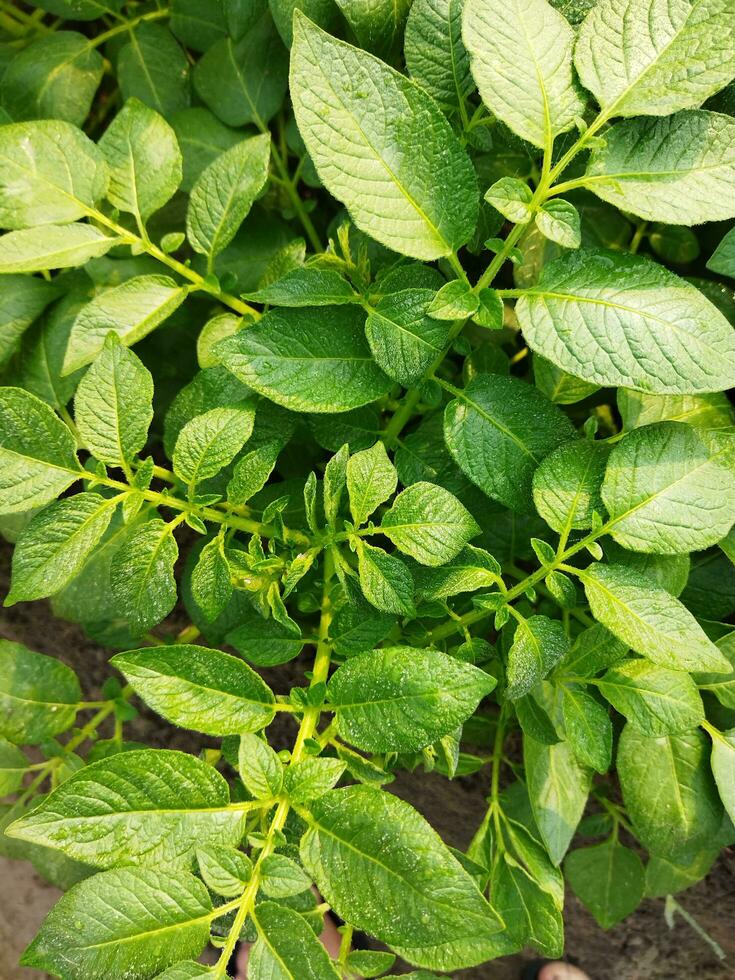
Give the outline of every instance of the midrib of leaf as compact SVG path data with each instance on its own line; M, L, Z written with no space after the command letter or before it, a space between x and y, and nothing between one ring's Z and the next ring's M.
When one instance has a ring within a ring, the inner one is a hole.
M238 171L238 181L232 183L228 191L226 202L221 214L220 219L217 223L211 236L209 253L213 257L217 251L217 246L221 231L225 224L232 207L232 203L236 196L239 186L239 182L250 161L242 161Z
M132 29L129 31L130 37L130 43L134 50L139 61L141 69L149 85L152 94L156 102L158 113L165 117L165 111L160 99L158 91L153 79L150 73L137 37Z
M636 679L633 684L626 684L616 681L606 680L603 678L600 682L601 687L610 687L628 693L633 693L640 694L642 701L646 695L653 699L657 699L661 701L667 702L676 707L681 707L682 702L664 691L660 691L650 687L645 686Z
M545 156L550 163L550 154L549 149L553 144L553 137L547 92L546 87L534 49L528 34L525 18L523 14L522 4L523 0L516 4L516 12L521 25L526 46L533 62L542 98L544 113L544 145L547 149Z
M6 447L0 446L0 459L5 454L15 457L16 459L35 464L39 464L45 467L53 469L63 473L72 474L78 479L85 477L92 479L91 475L82 470L76 470L43 460L39 460L34 457L24 455Z
M108 499L100 498L101 503L94 512L85 518L82 524L78 525L72 534L66 538L54 549L49 552L47 556L48 560L52 560L65 550L64 549L89 527L89 525L95 522L105 510L116 508L123 495L121 494L116 497Z
M75 701L71 702L63 702L43 700L44 701L31 698L25 698L15 694L11 691L0 688L0 698L4 698L24 704L35 705L44 707L49 706L68 708L76 708L79 703Z
M341 702L332 704L332 709L336 712L343 709L370 707L374 705L391 704L397 702L419 702L424 699L439 699L443 693L456 696L466 691L475 691L476 684L469 682L465 684L459 684L455 683L450 686L446 685L442 687L433 687L424 691L399 694L389 697L383 697L366 701L345 703Z
M228 38L227 47L228 57L238 83L238 86L249 108L254 121L258 129L263 133L269 130L257 110L256 106L251 97L249 89L245 86L243 77L239 66L235 60L233 51L234 43L232 38Z
M667 734L664 738L666 743L666 750L667 760L670 764L675 800L680 816L682 823L688 830L689 826L689 822L686 817L686 811L680 785L676 763L676 759L670 737Z
M149 680L152 678L164 678L182 682L197 691L201 691L216 694L222 697L233 701L236 706L239 703L245 703L259 707L268 708L272 707L273 702L267 701L258 701L251 697L226 691L220 688L214 688L179 675L173 674L163 673L159 671L155 671L151 668L144 668L149 671L148 676L144 677L138 676L135 680Z

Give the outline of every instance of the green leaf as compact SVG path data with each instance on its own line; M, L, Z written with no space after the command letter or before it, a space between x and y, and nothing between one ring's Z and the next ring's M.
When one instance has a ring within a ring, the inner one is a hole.
M582 579L593 616L616 636L638 653L658 665L676 670L694 670L718 672L730 671L729 663L705 634L690 612L675 598L665 590L637 572L620 565L595 565L585 570Z
M301 841L301 858L323 896L342 918L384 943L409 962L429 969L452 970L476 964L496 955L500 922L470 877L425 820L412 806L382 791L368 786L351 786L328 794L311 805L310 828ZM370 897L379 894L379 903Z
M538 285L525 292L515 307L525 339L530 347L566 371L594 384L621 386L654 393L700 393L728 388L735 383L735 331L722 314L695 288L661 266L639 256L585 249L566 254L544 267ZM645 359L638 352L647 351Z
M324 980L336 980L339 976L326 950L302 915L281 905L266 901L258 904L253 914L253 919L258 931L258 939L250 951L248 962L248 972L253 980Z
M123 99L136 98L165 117L187 106L190 100L189 85L189 64L185 54L168 29L156 23L141 23L128 33L129 42L119 52L117 63L117 77Z
M209 967L193 961L181 961L156 976L156 980L190 980L192 978L211 975L211 971Z
M205 51L215 42L227 34L227 24L226 5L219 0L203 5L197 0L172 0L170 27L174 35L187 47L197 51Z
M556 449L543 460L533 475L533 498L537 510L551 528L566 537L573 530L592 528L593 514L603 512L600 491L608 454L605 446L586 440L566 443Z
M127 620L135 634L143 633L166 617L176 604L177 590L173 570L178 554L178 548L171 529L164 521L157 518L146 522L135 531L114 554L111 565L110 580L112 595L118 606L119 613Z
M601 625L597 624L582 631L577 637L567 658L564 663L564 670L574 676L591 677L624 659L627 653L627 646Z
M720 242L707 264L707 268L714 272L720 273L735 279L735 233L732 228L726 234Z
M39 0L34 5L60 18L68 20L73 19L82 21L93 20L106 15L118 13L122 5L122 0Z
M523 741L527 786L534 818L542 839L554 864L559 865L567 850L584 811L591 783L591 771L577 761L569 743L565 741L550 745L540 743L525 734Z
M142 868L122 868L95 875L79 883L60 899L46 918L39 933L23 955L21 962L25 966L60 975L101 980L115 976L152 976L183 958L198 957L208 940L212 911L211 901L204 885L185 869L174 873Z
M397 484L397 473L386 452L384 443L378 440L373 447L354 454L347 462L346 478L352 518L356 526L364 524L376 509L394 494Z
M417 593L423 598L429 600L442 599L465 592L471 592L492 587L497 584L500 571L500 566L490 554L482 549L467 544L452 560L437 568L429 568L417 565L412 569Z
M271 441L241 456L235 465L232 476L227 486L227 501L236 505L245 503L265 486L273 470L282 447L278 441Z
M401 492L396 498L391 508L384 514L379 531L386 536L403 552L422 564L430 566L437 566L453 559L480 529L473 517L454 495L442 487L424 482L418 482Z
M718 0L695 0L691 3L677 3L660 7L652 0L602 0L590 12L581 27L575 49L575 65L583 85L592 92L608 117L644 115L663 116L681 109L696 107L729 82L735 74L735 55L726 40L735 28L735 11Z
M494 900L502 910L508 937L518 947L531 945L544 955L555 957L561 956L563 948L563 922L561 911L550 894L541 887L532 874L506 850L497 860L492 870L490 887Z
M246 811L243 806L230 805L228 784L210 765L192 756L169 750L144 749L119 753L84 767L64 782L33 811L17 820L7 831L10 836L58 849L72 857L103 869L129 863L172 869L189 868L195 850L208 844L233 845L238 843L245 828Z
M360 48L365 49L389 62L402 36L412 0L335 0L354 34Z
M370 348L378 364L390 378L406 386L420 381L431 366L442 354L449 334L449 325L437 321L428 311L433 294L431 290L410 288L384 296L370 312L365 325L365 329Z
M716 843L682 850L674 858L651 854L646 867L646 897L655 898L664 898L690 887L703 879L709 872L720 853L720 847Z
M496 0L467 0L463 20L463 38L470 55L472 72L484 104L518 135L541 149L550 144L555 136L571 127L584 110L584 101L573 77L572 64L572 49L574 34L566 19L544 0L512 0L511 4Z
M468 54L462 41L462 15L464 0L415 0L410 9L405 31L405 61L411 77L428 92L446 111L455 111L473 89L473 81L470 74Z
M41 279L23 275L5 275L3 281L3 303L0 309L0 367L4 367L7 362L16 351L26 331L54 298L58 295L56 286ZM23 384L24 389L32 386Z
M99 142L110 172L110 183L107 196L115 208L133 214L142 223L166 204L182 182L182 158L174 131L163 117L134 97L128 101L113 120Z
M224 539L219 535L206 543L191 574L191 592L194 600L204 614L208 621L213 622L225 609L233 594L230 567L224 552Z
M505 176L499 179L488 189L484 196L485 201L510 221L516 223L524 223L530 221L533 215L530 206L533 197L533 193L525 181L518 178Z
M270 153L270 135L264 134L242 141L218 156L203 172L192 189L187 212L187 237L195 251L207 255L210 262L230 243L267 179Z
M347 468L349 456L349 447L345 443L327 463L324 471L323 488L323 499L325 516L330 527L335 528L338 520L342 496L347 480Z
M626 430L663 421L684 422L698 429L713 430L735 430L735 412L724 392L696 395L652 395L626 389L619 389L617 393L617 404Z
M299 310L272 310L252 326L217 345L217 351L223 365L244 383L284 407L303 412L341 412L373 401L388 391L390 382L372 358L364 336L362 311L348 307L336 307Z
M725 115L693 109L662 119L636 119L619 123L606 132L604 147L594 149L587 167L584 184L598 196L619 208L648 220L688 226L732 217L735 213L733 198L735 194L735 120Z
M199 106L182 109L171 116L169 121L174 130L183 160L183 176L180 189L190 192L196 181L207 166L223 152L238 143L242 137L241 133L226 126L208 109Z
M63 367L64 374L68 374L92 362L102 349L109 333L115 332L125 346L132 346L165 321L183 302L187 295L187 288L179 286L170 277L155 275L144 275L135 277L100 294L83 308L76 318L72 327Z
M681 734L698 727L704 719L704 708L696 685L688 674L655 666L641 660L630 660L608 670L598 684L599 691L631 724L643 734L652 737Z
M564 863L564 872L574 893L591 913L602 928L608 929L624 919L637 908L644 895L645 871L640 859L636 853L620 844L617 840L611 839L598 845L574 850L567 857Z
M370 978L379 976L392 967L396 958L393 954L383 951L361 950L354 950L348 954L345 964L348 970L357 974L361 977Z
M197 863L202 877L207 887L221 896L232 898L240 896L252 874L252 861L245 854L233 847L222 847L215 844L196 850Z
M693 427L678 422L663 422L633 430L611 451L602 488L602 498L614 525L611 532L615 540L624 547L636 551L672 554L702 550L716 543L725 536L735 520L735 475L732 464L732 440L723 436L719 444L711 438L708 446Z
M335 672L328 684L328 698L334 708L340 736L346 741L368 752L415 751L433 743L456 729L474 712L480 702L496 685L496 679L481 670L438 651L401 646L369 651L353 657Z
M472 289L468 282L457 279L446 283L437 291L427 311L430 317L440 320L447 320L464 319L475 313L479 305L479 300L477 295Z
M536 216L536 225L541 233L548 239L565 248L575 249L580 247L582 239L580 215L576 208L567 201L557 199L546 202L541 208Z
M0 228L18 229L53 223L68 223L86 216L88 208L93 208L106 192L108 180L107 170L102 153L82 132L68 123L58 120L44 120L1 126L0 131L0 154L3 164L0 180Z
M24 744L37 744L45 742L74 725L81 694L79 683L73 671L60 661L30 650L21 644L0 638L0 736L13 743Z
M30 764L23 752L14 745L0 737L0 797L4 797L17 791L22 786L24 775Z
M730 820L735 820L735 729L722 733L712 730L712 747L711 764L714 777L720 797Z
M569 684L562 687L562 715L565 732L575 756L582 764L590 767L601 773L605 773L610 767L612 755L613 730L607 709L580 685Z
M726 673L695 673L694 678L700 689L711 691L722 705L729 708L735 708L735 633L728 633L716 643L719 650L728 661L731 669Z
M298 267L287 272L284 276L253 292L245 294L247 299L259 303L290 307L300 307L349 304L359 302L359 298L345 278L335 270L306 267Z
M645 737L628 723L620 736L617 758L617 769L626 809L637 836L648 850L658 855L674 855L684 847L705 844L717 835L722 817L722 809L711 773L707 756L707 739L699 729L679 735L668 735L657 738Z
M365 597L371 604L382 611L411 617L415 612L413 603L414 585L410 571L401 560L363 541L359 541L357 547L360 586Z
M88 38L77 32L60 30L38 36L14 56L3 75L1 103L14 120L56 118L80 127L84 123L103 75L104 63L102 57L89 43Z
M183 481L192 486L214 476L236 456L252 433L255 413L253 409L249 407L214 408L189 420L180 431L173 454L173 466L176 473Z
M561 661L569 650L569 642L560 622L541 615L535 615L518 623L508 655L506 697L510 700L514 700L525 695Z
M0 388L0 514L20 513L49 503L79 478L80 468L75 454L76 446L73 435L46 404L35 396L19 388Z
M160 715L175 724L208 734L219 735L256 731L272 722L274 697L270 689L250 667L238 658L217 650L189 644L174 645L137 650L116 655L110 662L120 670L139 696Z
M283 791L293 804L303 803L317 799L330 791L337 783L345 771L346 764L339 759L323 758L307 758L299 762L294 762L285 769Z
M265 620L254 612L251 621L243 623L227 634L227 642L249 661L258 666L276 666L290 661L296 658L303 648L304 640L272 619Z
M206 105L227 125L239 127L252 122L264 128L281 106L287 86L288 68L288 57L270 16L267 13L255 22L240 39L229 37L213 44L196 65L193 76L195 90Z
M311 887L311 879L295 861L282 854L271 854L261 863L262 881L262 889L264 893L273 898L286 898L300 893Z
M573 438L574 430L564 414L550 404L538 390L515 378L487 374L478 376L446 406L444 426L446 444L451 455L466 475L490 497L515 510L527 512L532 508L531 483L534 471L543 458L559 445Z
M50 225L17 230L0 236L0 273L27 273L73 267L85 264L88 260L103 255L120 241L108 236L88 224L74 223L66 225Z
M533 354L533 371L535 384L544 395L555 404L573 404L585 399L598 390L599 386L588 383L562 370L538 354Z
M238 771L248 792L257 799L268 799L275 796L281 791L283 780L283 766L276 752L260 737L250 733L241 735L238 760Z
M144 447L148 437L148 429L153 417L153 380L150 373L133 353L122 346L117 334L110 334L106 340L103 349L80 382L75 399L75 420L83 445L100 461L125 468Z
M95 493L85 492L55 502L35 516L19 536L13 555L11 589L5 600L5 606L50 596L61 590L81 569L105 533L120 498L107 499Z
M469 239L477 219L477 191L475 174L468 157L438 107L423 90L369 54L332 38L297 12L291 61L291 92L297 123L319 176L332 195L346 205L356 226L383 244L403 254L427 260L450 254Z

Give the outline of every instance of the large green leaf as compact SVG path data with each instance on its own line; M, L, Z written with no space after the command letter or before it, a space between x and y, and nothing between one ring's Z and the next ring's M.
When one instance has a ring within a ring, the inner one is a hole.
M412 78L430 93L442 107L455 112L459 105L472 91L473 83L469 68L469 57L462 41L462 15L464 0L413 0L406 25L404 46L406 64Z
M441 356L449 334L449 325L428 315L427 311L434 294L430 289L409 288L384 296L370 312L365 327L367 338L376 361L389 377L407 386L419 381L435 361Z
M603 514L600 490L608 454L605 446L586 440L566 443L556 449L543 460L533 475L533 498L537 510L551 528L567 537L571 531L591 527L594 513Z
M258 940L252 948L248 960L248 973L252 980L336 980L339 976L325 948L320 942L304 917L291 909L266 901L257 905L253 918L258 932Z
M35 744L45 742L71 727L75 720L81 696L80 685L74 672L60 661L30 650L21 644L2 639L0 643L0 735L11 742L21 744Z
M85 216L106 192L108 180L107 170L102 153L80 130L68 123L58 120L45 120L1 126L0 133L0 227L17 229L52 223L67 223Z
M57 295L57 287L39 278L23 275L3 275L3 301L0 310L0 367L4 367L11 356L15 353L22 338L27 329Z
M471 539L480 532L480 527L469 512L454 495L442 487L426 482L417 482L401 492L396 498L392 506L383 516L380 526L380 532L389 538L399 550L410 556L423 565L437 566L453 559Z
M680 225L691 225L730 218L735 213L735 119L725 115L693 109L662 119L636 119L619 123L606 133L604 146L594 151L587 166L585 183L595 194L619 208L646 219Z
M592 913L599 924L606 929L616 924L636 909L644 895L645 873L641 860L635 852L625 847L616 840L610 839L600 844L572 851L564 861L564 872L572 889L580 900Z
M643 734L651 737L688 732L699 726L704 719L704 709L696 684L686 672L671 670L653 665L644 660L630 660L609 669L597 684L602 695Z
M121 671L137 693L160 715L175 724L208 734L221 735L255 731L268 725L274 716L273 708L274 698L269 688L251 668L238 658L217 650L189 644L177 644L158 648L134 650L116 655L111 662Z
M310 826L301 843L301 858L323 895L338 915L386 944L410 962L423 967L448 971L476 964L496 955L500 922L474 882L428 824L410 805L370 786L353 786L328 793L310 805Z
M329 701L334 707L340 734L344 739L359 748L372 752L413 751L433 743L456 729L473 713L482 698L495 688L496 682L492 676L477 668L438 651L416 649L405 646L378 649L350 658L332 677L328 686Z
M414 586L412 576L405 563L395 556L388 553L363 541L359 541L357 548L360 586L366 599L374 606L384 612L411 616L414 612L413 600Z
M27 273L52 270L77 266L104 254L121 241L99 231L91 225L80 223L72 223L65 225L47 225L12 231L0 237L0 273Z
M222 364L243 382L284 407L303 412L341 412L373 401L388 392L390 381L371 357L363 331L363 312L349 307L270 310L257 324L219 343L216 348Z
M110 172L110 184L107 194L109 200L116 208L133 214L143 223L173 196L182 181L182 158L174 131L162 116L135 98L128 101L113 120L99 142Z
M81 471L75 454L76 446L73 435L48 406L34 395L19 388L0 388L0 514L18 513L47 504L78 479Z
M138 868L122 868L98 874L79 883L60 899L46 918L37 936L23 955L21 962L24 966L50 972L74 980L109 980L113 977L146 978L185 958L198 956L207 943L212 915L212 904L206 886L186 870L175 872Z
M599 564L586 569L582 578L592 613L598 621L634 650L656 664L676 670L689 670L729 672L730 666L685 606L663 588L637 572L624 566Z
M567 20L545 0L466 0L463 18L463 38L470 55L471 69L483 101L490 111L524 139L541 148L551 145L555 136L571 127L584 110L584 99L573 77L572 60L573 32Z
M302 15L296 13L291 64L291 94L299 129L322 181L333 196L345 204L357 226L389 248L427 261L451 253L469 240L477 218L478 197L476 179L471 163L438 107L423 90L369 54L329 36Z
M626 387L653 393L694 393L720 390L735 385L735 330L719 310L694 287L650 260L630 254L583 250L567 254L545 266L538 284L523 294L515 309L528 345L566 371L595 384Z
M628 723L620 736L617 758L617 770L628 815L639 838L646 848L655 854L673 855L686 846L703 845L717 835L722 819L722 808L709 766L706 736L698 729L687 733L654 738L646 737Z
M667 115L680 109L696 107L735 77L735 54L729 40L735 28L735 12L730 4L721 0L601 0L590 12L580 30L575 50L575 64L583 85L590 90L609 116Z
M403 34L404 27L412 0L335 0L354 34L360 48L366 49L386 61L390 61Z
M541 743L524 734L523 742L527 784L533 815L542 839L554 864L558 865L566 853L584 811L591 783L591 770L579 763L576 759L569 743L565 741L550 745Z
M609 769L612 756L613 731L606 706L581 686L576 684L566 684L562 690L562 717L565 733L574 754L581 763L603 773Z
M132 346L152 331L171 315L183 302L187 295L187 288L177 285L175 281L167 276L151 275L141 275L133 278L100 294L83 308L75 320L71 330L63 368L64 373L68 374L89 363L99 354L109 333L115 332L125 346Z
M217 157L203 172L192 189L187 212L187 237L195 251L207 255L210 261L230 243L267 179L270 150L270 135L264 134L239 142Z
M534 471L543 458L554 449L574 436L573 427L563 412L554 406L535 388L517 379L493 374L483 374L476 377L446 406L444 426L446 444L453 458L468 477L488 495L514 510L528 511L532 508L531 483Z
M682 423L663 422L658 424L635 429L613 449L608 462L601 497L613 522L612 535L623 547L636 551L670 554L702 550L716 543L725 536L735 520L735 479L732 437L720 436L718 444L712 436L707 446L694 429Z
M237 845L244 830L246 809L230 804L228 784L211 766L193 756L169 750L144 749L119 753L85 767L66 780L35 809L11 825L7 832L11 836L61 850L69 856L103 868L133 863L154 867L189 868L195 848L211 843Z
M654 395L622 388L617 391L617 404L626 430L663 421L673 421L686 423L698 429L735 431L735 413L726 393L722 392L694 395Z

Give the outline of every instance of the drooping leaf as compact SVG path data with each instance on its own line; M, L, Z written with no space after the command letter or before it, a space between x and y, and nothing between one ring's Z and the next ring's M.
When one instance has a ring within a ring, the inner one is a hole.
M581 763L603 773L609 769L612 757L613 729L606 707L581 685L567 683L562 690L562 717L565 731L573 753Z
M717 732L713 733L711 762L712 770L720 798L731 821L735 818L735 729L723 733Z
M566 852L584 811L591 783L591 771L577 761L568 742L563 741L550 745L540 743L525 734L524 739L524 759L529 795L534 818L542 839L554 864L559 865Z

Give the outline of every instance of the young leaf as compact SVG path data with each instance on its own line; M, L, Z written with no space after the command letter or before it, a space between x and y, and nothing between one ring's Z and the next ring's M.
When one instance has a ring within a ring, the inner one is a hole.
M453 559L480 529L472 516L453 494L439 486L424 482L418 482L401 492L396 498L391 508L384 514L380 527L381 533L388 537L400 550L422 564L430 566L437 566Z
M296 12L291 63L291 92L297 123L316 169L328 190L348 208L356 226L386 246L407 255L426 260L449 254L468 241L477 219L477 189L475 175L468 157L435 103L423 90L372 56L327 35L302 15Z
M196 0L172 0L170 27L172 32L185 46L197 51L205 51L214 43L228 33L226 5L219 3L203 5Z
M591 91L608 116L667 115L680 109L696 107L728 83L735 74L735 55L726 40L735 28L735 11L718 0L705 0L661 6L654 0L602 0L590 12L581 27L575 49L575 65L583 85Z
M388 456L383 442L379 441L370 449L364 450L351 456L347 463L346 476L352 519L357 527L365 523L378 506L391 497L397 487L397 473Z
M712 438L706 444L692 427L679 422L664 422L636 429L612 449L602 487L602 498L614 525L611 534L622 547L636 551L670 554L702 550L716 543L725 536L735 520L735 473L733 469L731 440L724 438L719 442Z
M735 427L735 413L732 406L724 392L695 395L653 395L622 388L617 391L617 404L626 430L664 421L676 421L686 423L697 429L712 430L727 430Z
M711 764L714 777L720 797L730 820L735 819L735 729L722 733L714 731L712 735L712 747Z
M354 950L347 955L346 964L347 969L365 978L378 977L392 967L396 958L393 954L384 951L362 950Z
M693 109L662 119L635 119L619 123L606 132L604 147L596 148L590 157L585 177L586 184L596 195L620 208L646 219L677 225L692 225L729 218L735 214L733 195L735 191L735 120L725 115Z
M207 887L221 896L232 898L242 895L246 885L252 874L252 861L245 854L233 847L224 847L213 844L196 850L197 863L202 877Z
M536 216L536 225L541 233L548 239L565 248L577 249L581 246L581 223L579 213L572 203L562 200L551 200L544 204Z
M270 135L260 135L242 141L220 155L204 170L192 189L187 212L187 237L194 250L207 256L210 263L232 240L266 181L270 154Z
M16 351L26 331L53 299L58 296L57 287L39 278L22 275L5 275L3 282L3 304L0 310L0 366L4 367L7 362Z
M704 719L704 708L696 685L688 674L656 666L641 660L630 660L608 670L599 682L598 688L601 694L637 729L643 734L650 737L681 734L698 727Z
M217 650L188 644L130 651L113 656L111 663L120 670L139 696L160 715L175 724L208 734L221 735L256 731L272 722L274 697L269 688L254 671L238 658Z
M406 647L385 648L364 653L352 658L335 672L328 684L328 698L334 708L340 736L346 741L368 752L415 751L433 743L454 730L470 716L484 696L494 689L496 681L490 674L437 651Z
M286 898L300 893L311 887L311 879L296 862L282 854L271 854L261 863L262 879L262 890L271 898Z
M524 760L529 795L534 818L542 839L554 864L559 865L567 850L584 811L591 783L591 771L577 761L569 743L565 741L550 745L540 743L526 734L523 739L524 747Z
M735 332L722 314L696 288L650 260L638 256L599 251L580 250L553 261L543 269L539 283L524 294L515 307L527 344L559 367L587 381L603 385L617 385L653 393L697 393L725 389L735 384ZM644 360L635 352L646 350L649 354Z
M675 670L694 670L718 672L729 672L730 664L710 640L685 606L665 590L640 574L621 565L595 565L585 570L582 579L592 613L597 620L631 648L654 663Z
M279 441L271 441L241 456L235 465L232 476L227 486L227 501L236 505L245 503L265 486L273 470L282 447Z
M17 273L28 273L74 267L85 264L89 260L103 255L119 242L117 238L106 235L90 225L79 223L64 225L50 225L17 230L0 236L0 274Z
M307 977L311 980L336 980L339 976L326 950L303 917L293 910L273 902L265 901L257 905L253 917L258 933L258 939L251 949L248 960L248 972L253 980L265 980L271 978L282 980L300 980Z
M177 476L192 487L199 483L214 476L236 456L250 436L253 430L255 411L249 407L214 408L189 420L180 431L173 454L173 467Z
M284 407L303 412L341 412L369 403L387 393L391 383L371 357L363 329L363 313L351 307L336 307L299 310L271 310L258 323L219 343L216 349L222 364L245 384Z
M303 639L272 619L265 620L256 613L252 613L249 621L247 620L228 633L226 639L242 656L257 666L272 667L288 662L296 658L302 650L304 643Z
M102 293L85 306L76 318L72 327L62 372L67 375L93 361L102 349L108 335L111 331L117 334L124 345L129 347L136 343L167 319L183 302L187 294L187 289L177 285L169 276L145 275L135 277Z
M72 670L60 661L30 650L21 644L2 639L0 643L0 736L13 743L24 744L39 744L47 741L71 727L75 721L78 703L81 699L81 690L76 676Z
M253 292L246 294L246 298L251 301L279 306L296 307L331 305L340 305L358 302L359 298L346 279L339 273L333 270L307 267L298 267L287 272L284 276Z
M367 786L352 786L329 793L310 805L310 828L301 841L301 861L336 914L390 946L398 955L418 966L449 971L483 961L496 955L500 921L467 873L420 814L408 804L380 790ZM380 903L370 899L371 894L381 894Z
M63 975L100 980L114 976L137 975L152 976L181 959L198 957L208 940L213 905L204 884L184 869L176 872L139 868L121 868L95 875L79 883L60 899L46 918L39 933L23 955L21 962L24 966Z
M306 758L297 763L293 763L284 770L283 792L293 804L304 803L317 799L330 791L336 784L344 773L346 767L345 763L338 759L324 758Z
M515 223L524 223L530 221L533 215L530 206L533 197L533 193L525 181L518 178L505 176L501 178L490 187L484 196L485 201L502 214L505 218Z
M230 805L227 782L210 765L192 756L169 750L144 749L119 753L84 767L59 786L41 805L10 826L8 835L61 850L70 856L98 867L107 868L130 863L171 869L188 868L196 848L210 844L237 845L245 828L246 809ZM78 802L83 796L86 804L81 809Z
M79 478L81 471L76 456L76 444L71 432L45 403L35 396L19 388L0 388L0 514L10 514L23 512L49 503Z
M533 472L544 457L559 445L573 438L574 430L564 414L550 404L538 390L514 378L482 374L470 382L446 407L444 426L446 444L451 455L466 475L490 497L515 510L526 512L532 508L531 483Z
M153 381L150 373L133 353L122 346L117 334L110 334L106 340L103 349L80 382L75 399L75 419L83 445L100 461L125 468L145 446L152 417Z
M684 847L705 844L717 834L722 818L722 808L709 767L706 736L699 730L649 739L627 723L620 737L617 758L617 769L627 812L638 837L647 849L658 855L674 855Z
M575 894L605 930L610 928L625 918L637 908L644 895L645 875L644 868L637 854L614 839L610 839L601 844L572 851L564 861L564 872Z
M479 298L467 282L457 279L444 284L435 294L427 311L430 317L441 320L450 320L463 319L475 313L479 305Z
M406 386L419 381L434 362L440 356L448 338L449 329L447 325L436 320L428 311L433 292L426 289L405 289L382 297L371 311L365 325L366 335L375 360L388 376Z
M191 575L191 590L193 599L210 622L214 621L225 609L233 593L230 567L225 554L223 539L219 535L207 543L203 548Z
M455 112L474 88L470 72L468 55L462 40L462 16L464 0L414 0L407 19L404 42L406 64L412 78L432 95L445 110Z
M79 572L107 529L120 498L109 499L94 493L85 492L55 502L35 516L20 535L13 554L11 588L5 600L5 606L50 596L59 591Z
M562 715L565 732L573 753L581 763L594 769L598 772L605 773L610 767L612 756L613 730L607 709L580 685L568 684L562 688Z
M414 585L410 571L401 560L363 541L359 541L357 548L360 585L366 599L379 610L411 617L415 612L413 603Z
M735 235L732 228L720 242L707 264L707 268L715 272L735 278Z
M260 737L250 733L241 735L238 759L238 771L248 792L257 799L268 799L276 795L281 791L283 780L283 766L276 752Z
M591 528L594 512L602 513L602 503L600 491L608 455L606 447L586 440L566 443L554 450L540 464L533 475L533 499L538 512L552 529L567 536L571 530Z
M108 181L107 169L102 153L79 129L62 120L43 120L2 126L0 130L0 154L4 162L0 179L0 227L11 229L29 228L38 225L65 224L86 216L89 208L93 208L106 192Z
M560 662L569 650L569 641L560 622L541 615L536 615L519 622L508 655L506 697L511 701L524 696Z
M347 483L347 470L349 455L349 448L346 443L339 450L327 463L324 470L323 491L324 514L330 527L336 528L338 520L343 492Z
M518 135L541 149L551 144L555 136L571 127L584 110L584 101L573 77L572 64L573 31L566 19L544 0L466 0L463 22L463 40L470 54L472 72L484 104Z
M17 791L22 787L24 775L31 764L23 752L14 745L0 737L0 797L4 797Z
M173 570L178 554L178 548L170 527L162 520L155 518L144 523L130 536L113 556L110 571L110 582L112 594L118 605L118 611L129 623L134 634L139 634L156 625L172 610L177 598L177 590Z

